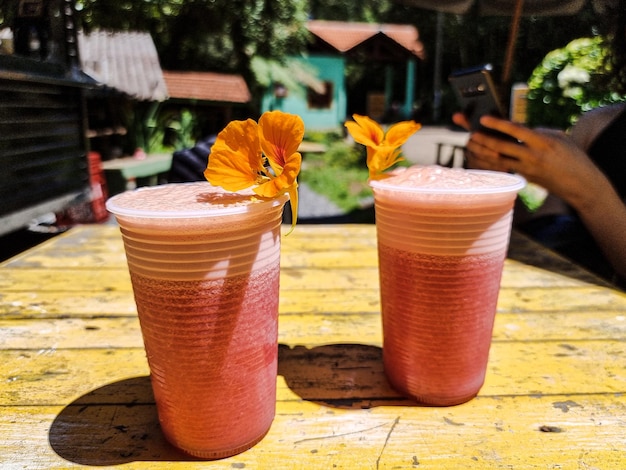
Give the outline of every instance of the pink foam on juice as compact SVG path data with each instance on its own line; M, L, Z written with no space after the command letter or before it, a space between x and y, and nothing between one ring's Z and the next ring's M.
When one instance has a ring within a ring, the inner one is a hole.
M412 167L391 173L391 177L370 183L374 189L378 241L383 332L383 360L386 374L393 386L407 395L423 403L443 406L461 403L474 397L483 385L485 375L502 270L510 234L513 204L517 191L525 184L521 178L503 173L482 172L436 167Z
M107 206L116 216L122 233L160 422L165 436L172 444L193 455L209 459L222 458L242 452L260 441L270 428L275 414L277 363L277 326L280 248L280 225L284 198L274 201L259 201L247 193L237 194L227 193L206 183L167 185L123 194L110 199Z
M472 194L490 192L502 192L502 189L508 187L512 190L519 189L520 178L506 173L487 171L476 171L457 168L448 168L437 166L415 166L406 168L399 168L389 173L388 177L374 184L379 187L390 185L396 187L401 187L416 191L423 191L443 193L451 193L458 192Z

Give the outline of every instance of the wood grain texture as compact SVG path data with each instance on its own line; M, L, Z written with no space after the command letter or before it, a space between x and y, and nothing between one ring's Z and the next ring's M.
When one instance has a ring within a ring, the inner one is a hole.
M160 431L121 240L116 227L87 225L76 228L0 265L0 469L122 468L377 469L547 469L626 469L626 296L595 277L516 234L505 266L486 383L477 398L457 407L437 408L420 406L397 393L388 385L382 366L381 333L375 228L368 225L298 226L290 236L283 237L279 335L279 365L277 415L269 434L256 447L235 457L208 463L186 456L169 445Z

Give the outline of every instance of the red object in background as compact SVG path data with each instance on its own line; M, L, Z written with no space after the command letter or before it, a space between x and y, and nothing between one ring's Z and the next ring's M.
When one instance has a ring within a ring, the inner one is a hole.
M93 214L93 222L102 222L108 220L109 214L105 207L105 203L108 196L106 181L102 167L101 157L99 153L93 151L88 153L89 172L91 195L91 206Z
M108 220L109 214L105 207L105 203L108 197L108 192L100 155L98 152L88 152L89 193L87 198L82 198L71 205L62 211L55 214L56 218L56 222L53 227L48 227L46 231L55 231L59 232L64 231L77 224L92 223L101 223Z

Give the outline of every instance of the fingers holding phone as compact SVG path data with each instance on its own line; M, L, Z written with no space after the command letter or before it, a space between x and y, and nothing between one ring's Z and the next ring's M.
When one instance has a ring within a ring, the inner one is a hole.
M465 147L465 161L464 166L472 168L476 168L509 172L513 171L510 164L511 160L516 158L503 153L502 143L510 143L521 144L518 140L507 134L502 133L483 125L479 129L491 129L485 133L479 130L471 134L470 138ZM469 122L465 114L458 112L452 116L453 122L457 125L465 129L470 130ZM507 136L503 140L501 136ZM485 118L487 121L491 118Z
M503 139L496 135L489 133L479 132L472 133L466 145L466 158L468 167L507 172L518 172L520 144L511 138L507 139Z
M454 117L462 126L471 131L494 135L504 140L515 140L508 135L482 125L480 120L484 116L505 117L505 112L494 82L491 75L492 66L488 64L477 67L458 71L451 74L449 80L462 110L462 114L467 119L463 120L458 116Z

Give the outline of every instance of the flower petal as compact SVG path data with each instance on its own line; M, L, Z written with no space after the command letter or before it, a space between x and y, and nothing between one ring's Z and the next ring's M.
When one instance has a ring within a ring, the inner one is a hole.
M287 190L290 200L290 204L292 215L292 221L290 230L288 231L286 235L289 235L294 229L297 222L298 214L298 199L299 195L297 190L298 186L297 182L290 186Z
M354 113L353 117L356 122L348 121L344 124L356 142L366 146L375 146L381 144L384 137L384 132L381 126L377 122L366 116L362 116Z
M222 131L218 135L215 143L212 147L207 167L204 173L206 179L213 185L220 186L229 191L236 191L247 188L257 183L261 172L263 172L262 158L259 145L257 123L249 119L245 121L233 121Z
M297 152L292 154L282 171L278 176L254 188L253 189L255 193L262 197L268 198L272 198L287 191L296 181L300 169L302 156Z
M296 152L288 160L281 174L275 178L254 188L254 192L260 196L266 198L272 198L285 192L289 193L292 216L292 223L291 228L288 234L292 232L296 224L298 215L298 206L297 177L300 170L302 157L300 153Z
M403 145L411 135L420 129L422 125L412 121L405 121L397 123L391 126L386 133L384 131L380 125L368 117L355 114L353 116L355 122L346 121L345 125L348 130L356 142L366 146L367 152L367 164L369 171L370 178L377 178L381 176L384 171L402 159L399 147Z
M243 121L233 121L219 134L211 150L207 167L204 173L208 181L227 190L236 191L253 186L253 191L260 197L271 199L288 192L290 196L292 212L292 231L296 224L298 207L297 178L301 167L302 157L298 150L304 135L304 123L299 116L276 111L262 114L259 124L250 119ZM264 151L273 171L264 166Z
M271 111L263 114L259 121L259 136L261 148L267 158L273 170L277 174L284 168L287 160L292 155L297 152L304 135L304 124L302 120L299 116L278 111Z
M395 147L389 146L380 146L377 148L372 150L368 149L368 162L369 176L372 180L378 178L384 171L403 159L401 156L401 151Z
M404 144L408 138L420 129L422 125L412 121L405 121L394 124L390 127L387 132L384 139L384 143L389 146L398 147Z

